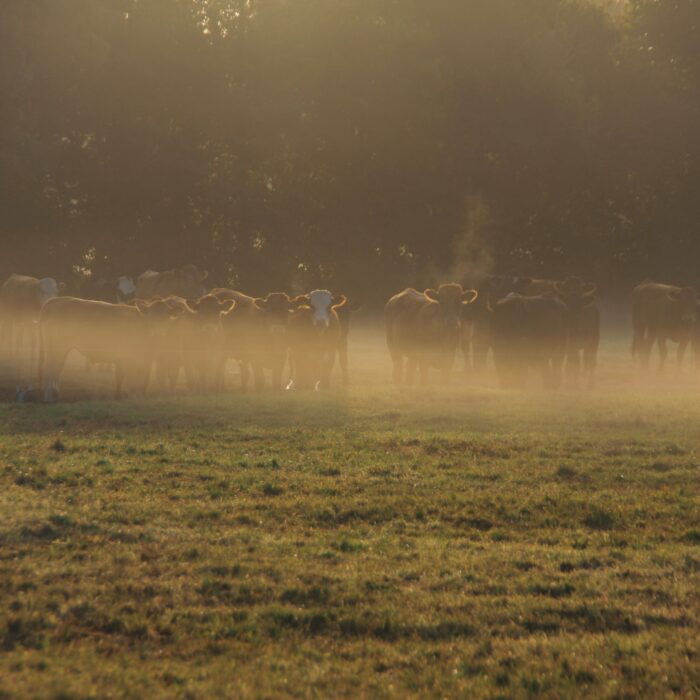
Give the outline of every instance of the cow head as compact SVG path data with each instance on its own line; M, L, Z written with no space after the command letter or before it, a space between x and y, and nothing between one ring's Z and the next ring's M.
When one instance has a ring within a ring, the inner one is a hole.
M590 283L585 283L581 278L569 276L563 282L555 282L554 286L556 294L565 304L574 317L585 309L594 306L597 301L596 290L597 292L597 285Z
M286 293L270 293L264 298L259 298L255 300L255 306L263 312L269 329L274 333L281 333L286 331L290 312L295 306L293 302Z
M698 313L697 307L698 303L697 293L695 289L691 287L684 287L686 288L668 291L668 297L676 306L678 314L682 322L693 322L696 320Z
M230 312L236 305L235 300L225 300L221 301L212 295L206 295L197 300L190 300L186 302L186 306L193 312L198 315L199 319L204 322L213 321L218 322L223 314Z
M41 302L42 304L51 299L58 296L62 290L54 278L44 278L39 281L39 290ZM65 285L63 285L63 290L65 289Z
M196 298L203 297L206 293L204 282L208 276L208 271L201 271L193 264L189 264L175 271L177 284L182 293L189 297Z
M326 290L315 290L309 294L297 297L291 302L295 308L299 306L309 306L312 311L312 322L315 327L326 328L330 325L331 319L331 310L337 308L342 308L347 302L347 297L344 295L332 295L330 291Z
M459 326L466 308L478 298L478 292L475 290L463 290L460 284L451 283L441 285L438 290L430 289L425 290L424 295L426 299L437 306L438 316L444 326L451 329L457 329Z
M133 299L136 291L136 286L132 278L124 276L119 276L116 284L117 292L117 297L120 302L124 302Z

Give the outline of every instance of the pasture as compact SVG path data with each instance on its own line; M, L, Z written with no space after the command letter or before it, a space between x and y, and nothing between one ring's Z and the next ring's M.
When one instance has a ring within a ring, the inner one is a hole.
M457 374L451 387L399 388L389 385L390 363L375 333L358 331L353 350L354 385L324 393L235 394L136 401L0 406L0 697L349 697L697 697L700 692L700 398L697 378L689 371L664 383L638 381L621 344L604 345L598 391L507 393Z

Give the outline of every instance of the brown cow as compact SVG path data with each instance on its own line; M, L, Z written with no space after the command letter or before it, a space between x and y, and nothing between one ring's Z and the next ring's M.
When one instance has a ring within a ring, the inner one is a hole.
M577 277L567 277L564 281L555 283L556 294L566 305L568 312L568 331L566 369L567 378L570 383L577 385L582 371L586 379L589 390L594 388L597 357L600 341L600 314L596 297L596 285L585 282Z
M40 381L46 402L56 400L58 396L60 377L70 350L77 350L92 362L114 364L116 371L116 398L122 398L125 376L134 381L137 393L144 393L152 360L152 327L148 317L148 310L132 306L112 304L69 297L59 297L47 301L40 312Z
M39 279L32 277L12 274L0 288L0 336L9 352L10 357L16 362L26 339L29 339L30 353L30 368L34 368L34 356L38 341L37 324L43 304L58 295L64 285L60 285L52 278Z
M206 292L203 283L207 277L207 272L201 272L193 263L180 268L163 272L148 270L139 276L136 282L135 298L148 301L158 297L163 298L174 295L183 297L187 299L200 299Z
M541 374L544 388L555 389L561 385L562 368L568 345L569 313L563 301L553 295L529 297L511 294L497 303L493 309L492 320L494 360L501 388L523 388L526 382L528 370L533 369Z
M190 390L201 393L220 389L220 369L223 364L225 355L225 338L223 322L225 316L235 308L236 304L235 300L221 300L210 294L198 300L187 301L186 305L176 322L180 329L181 335L182 360Z
M394 367L393 376L396 383L402 383L404 360L407 359L406 383L413 384L416 366L420 369L421 383L427 383L429 367L440 368L443 383L447 383L454 363L455 353L461 337L463 320L467 307L479 297L476 290L463 290L460 284L443 284L438 290L428 289L422 294L414 289L407 289L391 298L385 306L385 322L387 343Z
M290 318L288 331L292 377L287 389L329 389L331 373L341 338L341 327L337 311L347 303L347 297L340 295L335 296L327 290L315 290L309 294L297 297L291 302L295 308Z
M270 293L264 298L254 298L236 291L227 289L216 289L211 293L219 299L231 299L236 301L236 307L224 319L226 358L234 358L239 361L242 390L247 391L252 370L256 390L263 390L265 381L264 370L271 370L271 384L273 389L277 390L282 388L282 373L287 360L288 348L287 329L291 311L293 307L289 297L284 293Z
M469 305L463 317L461 345L464 356L465 369L481 373L486 367L488 357L492 350L491 307L501 299L509 294L517 291L522 285L520 278L511 276L490 275L475 287L479 295L473 304Z
M659 361L658 371L662 372L667 355L666 340L678 343L677 357L678 366L681 367L687 347L693 336L697 317L697 307L698 301L696 289L689 287L684 288L652 282L644 282L633 289L633 336L632 353L639 356L642 369L647 370L653 345L658 343Z
M180 370L184 365L183 356L183 339L185 324L179 322L180 317L186 313L191 313L184 299L177 297L170 297L163 300L159 299L149 302L138 301L134 303L143 311L147 312L151 323L152 339L151 343L152 359L155 371L155 380L158 393L174 393L177 387Z

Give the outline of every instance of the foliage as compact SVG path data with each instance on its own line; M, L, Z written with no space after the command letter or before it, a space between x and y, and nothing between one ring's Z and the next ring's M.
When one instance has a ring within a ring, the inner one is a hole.
M698 3L635 1L623 15L608 14L605 4L559 0L423 0L355 2L340 0L36 0L3 5L0 27L0 118L0 186L2 271L57 276L75 285L84 274L111 277L195 262L210 270L217 284L234 284L255 294L277 287L299 290L323 284L368 298L381 298L403 286L483 273L487 267L557 275L582 272L609 288L624 289L646 275L677 281L695 281L698 252L698 72Z

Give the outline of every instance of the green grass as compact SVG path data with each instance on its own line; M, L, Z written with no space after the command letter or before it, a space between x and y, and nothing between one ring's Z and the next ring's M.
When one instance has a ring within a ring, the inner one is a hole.
M369 385L326 395L226 396L204 399L0 407L0 697L514 697L656 698L700 695L700 397L691 392L518 395L465 386L419 391Z

